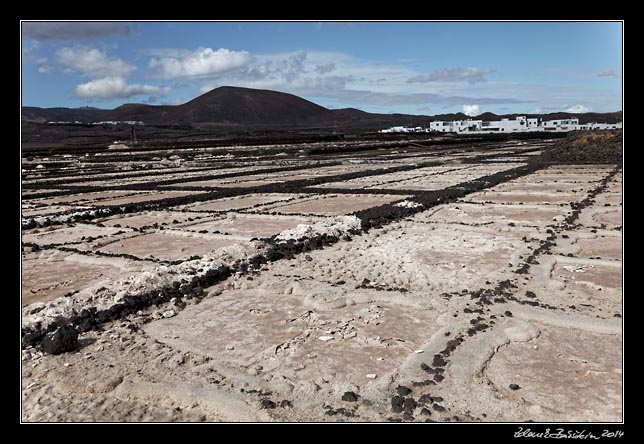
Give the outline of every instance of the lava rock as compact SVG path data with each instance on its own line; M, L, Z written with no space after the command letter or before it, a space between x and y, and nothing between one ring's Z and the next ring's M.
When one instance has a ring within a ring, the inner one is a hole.
M512 390L516 390L520 389L520 386L517 384L513 383L509 385L509 388Z
M275 402L272 401L267 399L262 399L261 402L261 408L264 409L272 409L276 408L276 406Z
M404 398L400 396L395 396L391 398L391 402L392 412L396 413L400 413L404 410L403 409Z
M513 315L511 311L506 311L504 312L505 316L512 317Z
M356 402L358 399L358 395L355 393L351 391L348 391L343 394L341 399L344 401L351 402Z
M435 367L442 367L446 365L447 365L447 363L440 354L435 354L433 360L432 365Z
M414 409L417 407L417 402L412 398L404 398L403 405L403 412L410 415L413 414Z
M405 412L402 417L404 421L413 421L414 419L413 415L411 413Z
M433 409L438 412L444 412L446 409L442 406L438 404L434 403L432 406Z
M405 396L411 393L412 391L413 390L409 388L404 386L399 385L396 389L396 392L401 396Z
M530 291L526 291L525 296L525 297L530 298L536 298L536 294L534 292Z
M78 333L74 328L67 326L60 326L53 331L45 335L41 343L42 348L45 353L55 355L75 350L78 346Z

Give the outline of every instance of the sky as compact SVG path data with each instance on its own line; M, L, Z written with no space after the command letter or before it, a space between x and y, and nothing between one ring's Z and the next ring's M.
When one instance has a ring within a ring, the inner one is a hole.
M22 22L22 106L75 107L88 106L111 109L126 103L181 104L222 85L274 90L294 94L329 108L355 108L370 112L433 115L454 112L476 115L484 113L614 112L622 109L623 73L623 24L619 22Z

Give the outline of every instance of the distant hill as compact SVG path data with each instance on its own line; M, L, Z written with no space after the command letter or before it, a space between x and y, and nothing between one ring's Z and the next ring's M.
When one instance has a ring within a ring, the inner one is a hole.
M161 123L207 123L265 125L291 125L303 122L307 119L317 115L331 113L328 109L294 95L275 91L233 87L219 87L182 105L177 106L156 122Z
M22 109L22 121L44 123L52 121L61 122L78 122L88 123L94 121L96 117L106 112L106 110L91 107L73 108L44 108L24 106Z
M74 109L64 108L48 108L22 107L22 121L42 123L50 121L76 121L85 122L108 121L142 121L148 125L193 125L200 126L215 125L219 126L268 127L274 129L309 128L330 128L360 130L374 130L395 126L428 126L431 121L440 120L461 120L470 118L463 113L453 113L430 116L395 114L375 114L353 108L337 109L331 110L294 95L275 91L226 86L217 88L181 105L173 106L169 105L125 104L112 110L105 110L87 107ZM593 122L614 123L622 121L622 111L611 113L594 113L574 114L562 112L539 115L526 115L530 117L539 117L548 120L576 117L583 123ZM512 119L520 114L499 115L488 112L471 118L486 121L507 118Z
M157 106L145 104L128 103L120 106L112 110L104 112L97 117L95 121L136 121L151 122L156 121L162 118L174 109L176 107L169 105L159 105Z

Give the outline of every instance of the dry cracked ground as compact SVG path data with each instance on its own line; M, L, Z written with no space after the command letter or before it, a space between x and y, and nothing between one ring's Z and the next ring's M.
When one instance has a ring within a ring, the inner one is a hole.
M622 173L618 165L539 163L540 153L554 142L546 140L436 144L418 139L406 147L369 147L347 142L332 154L310 155L311 146L283 145L276 155L263 155L260 147L237 147L234 156L222 148L23 156L22 367L22 421L327 421L622 422ZM43 341L65 325L80 334L73 350L58 354L43 353Z

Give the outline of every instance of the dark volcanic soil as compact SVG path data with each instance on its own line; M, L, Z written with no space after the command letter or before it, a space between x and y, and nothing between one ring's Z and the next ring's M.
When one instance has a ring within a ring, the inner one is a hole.
M622 130L612 130L608 131L581 131L569 133L566 138L556 143L542 153L542 160L549 162L586 164L590 163L594 164L599 163L605 164L622 163L623 155L622 134Z

